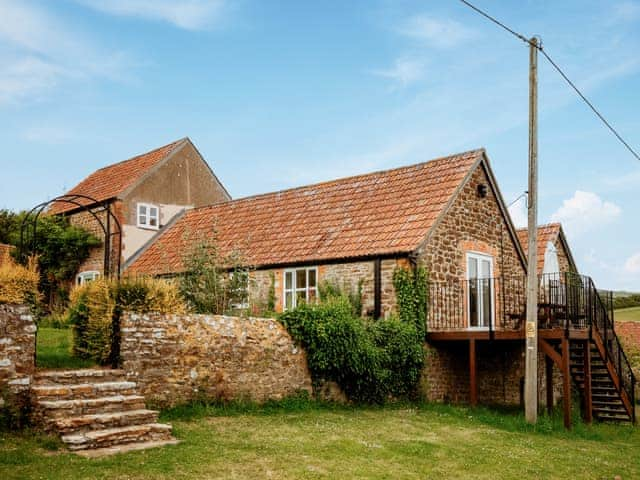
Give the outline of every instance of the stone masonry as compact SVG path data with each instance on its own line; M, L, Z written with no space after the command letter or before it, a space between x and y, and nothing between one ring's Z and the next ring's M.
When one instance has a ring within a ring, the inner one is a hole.
M282 325L272 319L231 317L214 315L163 315L154 313L141 315L125 313L121 321L121 350L122 366L129 380L137 383L140 392L149 401L158 406L176 405L202 396L209 398L265 400L282 398L302 390L313 391L305 354L293 341Z
M19 402L27 402L28 394L35 368L34 359L35 352L36 326L27 306L21 305L10 305L2 304L0 308L0 407L4 406L11 398L15 398Z

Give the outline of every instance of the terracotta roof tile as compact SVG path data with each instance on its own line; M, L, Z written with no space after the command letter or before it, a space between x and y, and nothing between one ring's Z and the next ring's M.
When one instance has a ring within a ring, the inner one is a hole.
M159 162L164 159L187 139L182 139L124 161L104 167L94 172L65 194L70 195L76 194L88 196L100 201L108 200L117 196L132 185L154 166ZM63 213L77 208L75 205L67 203L54 203L48 211L53 214ZM90 204L88 200L77 200L83 204Z
M537 233L537 271L539 276L542 272L544 267L544 260L547 243L551 242L555 244L561 229L561 223L551 223L544 225L539 225ZM528 259L528 228L517 229L517 235L525 255Z
M476 150L415 165L230 201L187 211L176 223L169 227L128 266L130 271L145 274L175 273L183 270L182 256L188 245L202 234L217 238L217 246L223 256L238 248L249 264L257 266L316 261L373 255L411 252L419 245L452 195L473 166L482 158L484 150Z

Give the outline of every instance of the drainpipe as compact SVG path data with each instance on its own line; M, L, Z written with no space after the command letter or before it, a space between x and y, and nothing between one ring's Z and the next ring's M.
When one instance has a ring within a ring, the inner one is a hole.
M378 320L381 316L381 259L377 257L374 261L374 319Z

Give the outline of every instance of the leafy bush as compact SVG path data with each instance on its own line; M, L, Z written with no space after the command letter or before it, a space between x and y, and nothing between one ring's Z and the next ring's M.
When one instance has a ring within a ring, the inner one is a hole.
M389 397L399 397L411 395L415 390L423 363L422 345L413 324L404 323L395 318L374 322L354 316L351 305L347 299L333 297L317 305L303 304L294 310L283 313L280 320L290 333L306 350L308 363L314 381L329 380L337 382L349 398L357 402L382 403Z
M428 277L425 268L418 266L413 269L408 269L398 268L394 271L393 278L393 282L396 294L398 313L402 322L414 324L417 332L421 339L425 339L426 329L426 319L428 303Z
M39 289L44 295L46 302L45 309L50 310L61 295L64 299L64 284L73 279L79 267L88 257L92 248L100 246L103 242L92 234L77 226L71 225L68 219L60 216L46 215L40 215L37 221L37 230L36 241L33 242L33 229L29 228L25 230L25 245L33 248L29 255L36 255L40 272ZM13 212L6 210L0 210L0 242L19 246L21 225L27 214L26 212Z
M26 266L20 265L12 261L7 262L0 265L0 303L26 304L35 305L39 297L38 289L39 275L37 265L37 260L32 256L28 261Z
M117 363L119 351L119 316L125 311L171 313L179 314L186 312L186 308L175 283L170 281L150 278L127 278L117 281L101 278L75 288L71 293L68 314L68 322L74 326L74 354L85 359L91 359L101 364Z
M185 252L183 259L185 271L179 278L179 290L190 309L196 313L225 314L243 314L248 301L248 293L249 271L243 264L239 251L224 257L220 256L215 239L197 239L191 242L193 246Z
M354 289L352 283L344 281L341 286L336 279L329 279L320 283L318 290L319 298L321 302L325 302L331 299L336 299L343 298L347 300L351 306L353 316L362 316L362 289L364 281L360 279L356 288Z

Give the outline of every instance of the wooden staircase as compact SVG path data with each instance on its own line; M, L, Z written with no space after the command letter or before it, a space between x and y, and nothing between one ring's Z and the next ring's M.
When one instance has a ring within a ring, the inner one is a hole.
M144 397L138 395L135 383L127 381L123 370L103 369L83 369L81 370L61 370L41 372L37 374L31 391L34 410L33 418L38 426L51 433L57 433L68 448L86 456L97 456L131 450L136 450L177 443L171 433L171 425L157 423L158 412L145 408Z
M633 407L623 391L619 387L619 381L616 370L612 371L609 364L601 352L594 340L587 342L570 342L570 369L572 378L580 393L582 400L583 410L589 408L589 402L587 392L585 392L585 353L590 356L591 396L591 415L598 420L603 421L626 422L633 422Z

